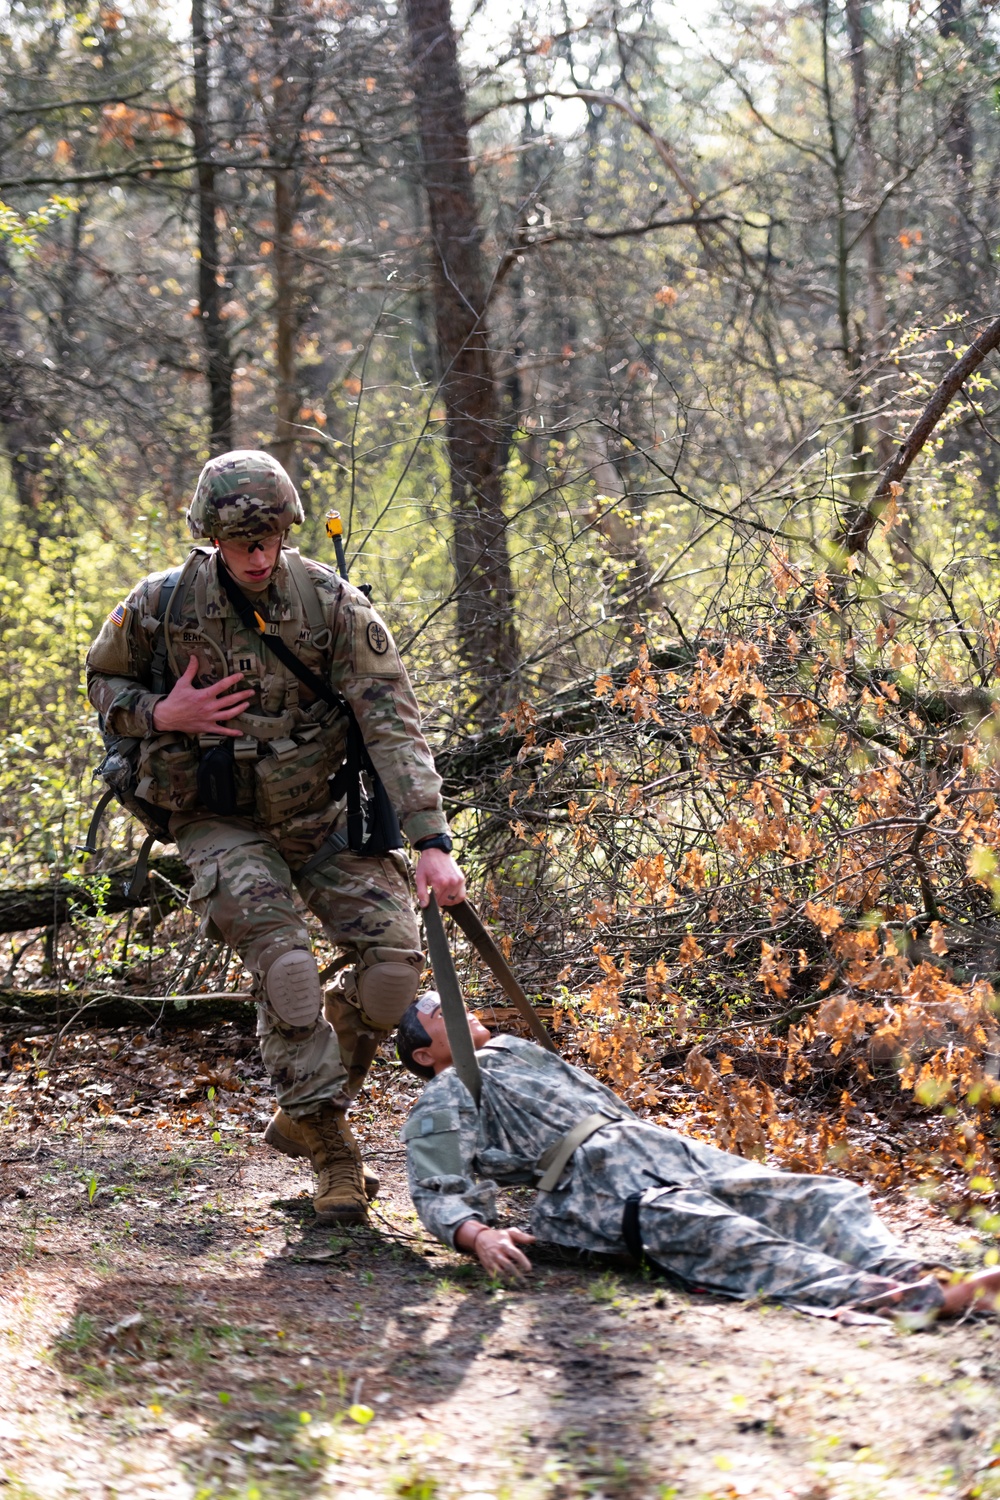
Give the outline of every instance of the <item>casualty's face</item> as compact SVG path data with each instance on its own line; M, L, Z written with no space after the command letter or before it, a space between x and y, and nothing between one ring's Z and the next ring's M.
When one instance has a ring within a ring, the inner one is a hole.
M421 1022L430 1039L430 1046L419 1049L418 1061L424 1061L423 1054L427 1054L427 1063L438 1072L451 1065L453 1060L440 1000L433 993L423 996L417 1007ZM490 1040L490 1033L474 1014L466 1012L468 1023L474 1046L478 1050Z

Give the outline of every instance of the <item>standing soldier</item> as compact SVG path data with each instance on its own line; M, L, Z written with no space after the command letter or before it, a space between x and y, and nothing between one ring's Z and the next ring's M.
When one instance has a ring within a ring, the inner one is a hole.
M362 1222L378 1184L363 1164L346 1116L378 1049L415 997L423 963L405 856L361 818L361 769L367 771L370 810L384 789L418 858L415 879L421 905L432 890L443 905L464 899L464 879L454 860L432 755L421 731L418 705L390 633L365 595L329 568L285 546L287 532L305 519L299 497L283 467L263 451L234 451L208 461L186 516L197 545L181 568L147 576L110 615L87 657L88 690L111 750L104 771L149 825L174 840L194 875L190 898L207 934L234 947L253 977L261 1052L280 1106L264 1137L288 1155L309 1156L318 1179L314 1208L324 1222ZM307 929L293 902L295 888L343 959L325 1001Z

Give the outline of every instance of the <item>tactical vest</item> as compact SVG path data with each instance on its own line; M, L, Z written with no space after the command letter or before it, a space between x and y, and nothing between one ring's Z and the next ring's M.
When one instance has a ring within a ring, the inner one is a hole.
M142 821L152 838L168 839L170 814L202 810L222 815L247 817L264 827L274 827L347 798L349 834L327 842L376 855L401 845L397 821L371 763L353 713L344 701L305 700L300 677L271 652L265 638L278 636L307 677L325 675L332 636L317 589L296 549L282 551L291 585L291 617L251 631L238 616L207 610L209 548L194 548L183 566L164 574L157 601L148 601L157 614L141 621L154 637L150 682L154 693L166 693L183 673L192 653L199 658L199 676L212 682L237 670L256 688L252 707L230 722L242 732L239 738L158 731L142 739L104 734L106 754L97 772L109 786L95 811L85 847L93 853L102 813L113 796ZM184 619L193 586L196 627ZM371 793L367 810L362 800L365 792ZM226 789L220 805L218 786ZM370 786L360 783L363 770Z

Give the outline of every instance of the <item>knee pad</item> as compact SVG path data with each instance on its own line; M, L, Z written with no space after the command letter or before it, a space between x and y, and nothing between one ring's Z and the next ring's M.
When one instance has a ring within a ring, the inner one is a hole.
M297 1028L307 1028L313 1026L319 1017L322 1006L322 990L315 958L309 949L294 949L280 954L267 969L264 986L270 1007L284 1024Z
M376 1030L392 1031L416 996L419 986L420 972L413 965L398 958L384 957L377 950L366 957L366 962L356 976L356 991L363 1018Z

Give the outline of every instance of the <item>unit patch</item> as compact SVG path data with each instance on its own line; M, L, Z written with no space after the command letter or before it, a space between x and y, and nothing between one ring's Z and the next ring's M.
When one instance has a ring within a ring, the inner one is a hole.
M358 677L369 677L388 680L397 680L402 676L403 669L388 629L374 612L366 608L351 606L348 610L350 624L353 664L354 670Z
M367 625L367 637L370 648L377 655L384 655L388 649L389 641L388 635L385 629L379 621L373 620Z
M110 621L116 626L120 628L124 626L128 614L128 610L125 602L120 602L111 613L109 617Z

